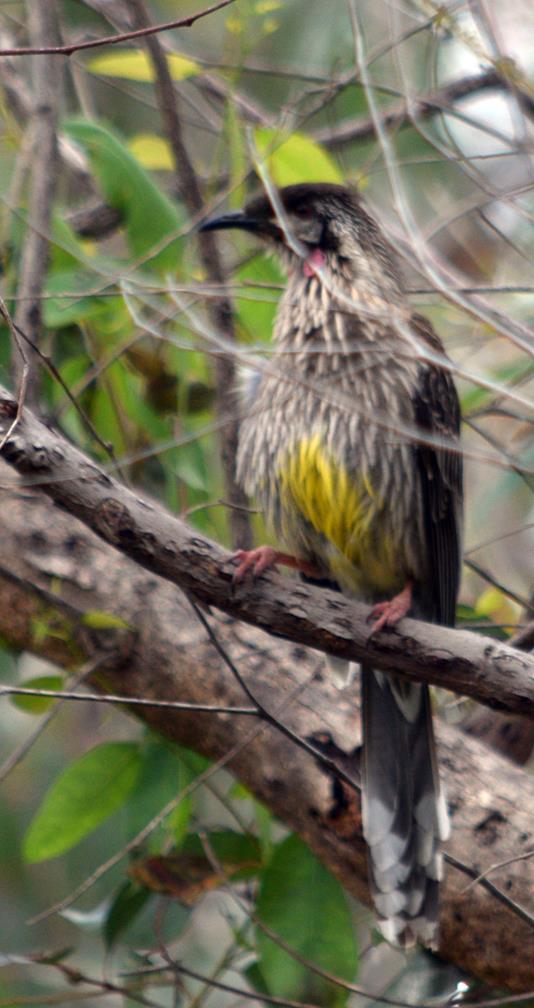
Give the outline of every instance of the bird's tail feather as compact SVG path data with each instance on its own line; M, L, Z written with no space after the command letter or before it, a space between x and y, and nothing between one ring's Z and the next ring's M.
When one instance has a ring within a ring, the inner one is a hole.
M438 911L438 885L441 874L440 842L448 837L449 823L445 801L439 782L428 688L364 667L362 671L362 723L363 727L362 800L364 835L369 849L372 890L383 933L390 940L408 945L417 938L431 945L436 937Z

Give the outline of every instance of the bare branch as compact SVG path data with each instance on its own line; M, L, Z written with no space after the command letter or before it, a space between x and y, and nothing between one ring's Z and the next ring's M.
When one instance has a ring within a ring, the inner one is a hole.
M134 39L141 38L177 28L190 27L198 20L223 8L234 2L234 0L220 0L220 2L187 17L118 34L62 46L58 45L54 46L48 45L0 49L0 56L51 55L64 55L69 56L75 52L107 45L112 45Z
M21 687L0 683L0 697L5 696L28 696L100 703L114 703L129 706L162 708L210 713L222 713L236 715L258 716L259 710L255 707L232 707L209 704L192 704L174 701L140 698L134 698L122 695L108 694L103 695L88 693L76 693L70 690L56 690Z
M49 235L58 164L57 125L62 85L62 66L56 62L41 58L33 60L33 111L29 126L32 152L27 223L19 268L20 280L17 293L18 299L14 322L27 333L32 343L37 344L41 341L42 316L41 297L49 259L50 248ZM37 46L50 44L60 38L55 0L32 0L27 6L29 34ZM33 353L29 349L28 372L24 379L26 384L25 400L35 408L39 405L39 368ZM27 363L14 349L13 368L15 381L20 385Z
M503 80L494 68L489 68L486 72L464 77L433 92L414 99L409 103L400 100L392 109L381 114L383 127L391 130L412 124L413 118L426 119L442 112L450 112L453 103L482 91L503 88ZM313 134L314 138L332 148L338 148L350 143L368 141L376 136L376 124L371 117L360 117L353 120L315 130Z
M90 206L80 208L69 214L67 219L72 228L82 237L101 239L111 234L122 225L122 216L119 211L104 203L95 203Z

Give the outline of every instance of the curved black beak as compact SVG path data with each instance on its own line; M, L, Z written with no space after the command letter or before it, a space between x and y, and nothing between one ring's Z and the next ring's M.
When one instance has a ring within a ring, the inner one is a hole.
M264 240L279 240L281 233L279 228L273 220L264 216L251 216L245 211L234 211L205 221L197 228L201 232L226 229L240 229L251 233Z
M250 231L255 233L262 230L262 225L266 223L249 217L242 211L234 211L208 220L202 223L199 227L199 231L203 232L206 231L235 228Z

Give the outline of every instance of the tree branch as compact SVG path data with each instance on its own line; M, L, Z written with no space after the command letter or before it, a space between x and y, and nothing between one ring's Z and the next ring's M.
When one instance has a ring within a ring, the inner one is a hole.
M121 212L105 203L94 201L91 205L85 206L70 212L67 217L68 224L82 237L98 239L106 238L117 230L123 224L123 216Z
M50 45L8 48L0 49L0 57L10 56L43 55L63 55L70 56L75 52L107 45L112 45L152 35L177 28L190 27L198 20L211 14L231 4L235 0L220 0L220 2L184 18L142 28L96 39L74 43L67 45Z
M18 408L12 394L0 387L0 435L5 434L0 449L5 459L34 485L43 489L57 504L77 517L108 542L152 572L176 584L202 602L284 638L353 661L365 660L374 666L458 692L494 708L534 718L534 658L494 640L471 633L404 619L397 627L374 636L368 623L369 607L349 600L337 593L294 582L273 573L235 590L232 584L233 567L229 553L159 507L131 492L27 410L6 439Z
M20 280L17 291L17 304L15 322L35 344L40 343L42 335L42 292L48 266L50 250L50 229L58 163L57 126L62 86L62 66L40 56L33 64L33 102L32 115L29 125L32 155L31 159L30 186L26 226L19 269ZM27 5L29 36L37 44L55 41L60 37L55 0L32 0ZM34 409L38 407L40 370L34 353L28 348L27 371L25 378L25 399ZM13 346L13 370L15 383L21 385L26 362Z
M413 98L409 104L403 101L398 102L391 110L384 110L381 119L384 127L390 130L413 124L413 119L427 119L438 113L450 112L454 102L486 90L504 89L508 86L505 78L492 67L482 73L462 78L419 98ZM365 116L343 122L336 126L324 127L313 132L314 139L325 144L332 149L340 148L349 143L360 142L374 139L376 133L375 124L370 117ZM524 99L530 102L530 111L532 111L532 98L525 94Z
M190 604L176 588L133 563L44 498L17 486L3 495L3 520L0 524L0 632L14 647L30 649L68 668L89 658L100 658L99 670L91 676L93 687L122 696L232 708L243 706L244 694L200 627L192 621ZM232 771L291 828L297 830L352 894L368 903L367 870L358 796L333 771L293 744L275 725L263 723L229 763ZM216 613L209 622L221 645L235 659L252 692L271 713L284 707L284 725L325 752L349 777L357 775L358 703L356 687L339 693L324 676L309 677L317 666L317 656ZM446 853L460 864L468 864L474 876L512 857L522 857L530 847L531 809L534 798L532 778L451 725L438 724L440 763L452 812L453 834ZM449 866L443 886L441 926L443 956L490 984L522 991L532 986L532 928L479 884L467 892L465 874ZM136 711L145 722L170 739L218 760L251 735L251 716L150 707ZM499 890L529 909L529 861L506 864L491 878ZM133 631L93 631L83 624L84 612L95 609L116 614L132 627ZM86 460L77 489L82 494L97 482L109 494L112 485ZM55 449L44 438L45 428L32 427L33 452L57 452L61 442L55 439ZM43 623L43 611L51 636L34 635L35 622ZM207 544L199 538L204 553L203 572L209 572ZM57 488L73 486L73 475L66 481L59 476ZM4 487L10 476L5 466L0 476ZM150 504L139 505L149 515ZM288 586L278 578L276 588Z

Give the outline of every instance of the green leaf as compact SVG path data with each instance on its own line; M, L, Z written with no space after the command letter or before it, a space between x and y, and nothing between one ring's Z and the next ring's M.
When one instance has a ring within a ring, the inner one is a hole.
M93 629L130 629L130 626L121 618L112 613L99 610L87 610L82 617L83 624Z
M91 398L91 416L96 428L103 440L112 444L117 454L124 454L135 444L135 431L137 427L139 392L142 383L139 375L133 373L124 356L112 364L107 368L100 384L93 390ZM126 417L132 418L134 423L128 423Z
M258 918L282 939L290 948L319 967L349 981L354 978L357 966L357 951L347 900L341 887L298 836L290 836L276 847L272 859L263 875L257 905ZM348 994L309 970L280 947L258 927L256 935L259 955L258 966L271 994L285 998L311 1002L317 1005L337 1006L345 1003Z
M53 698L47 697L16 695L11 695L11 701L14 706L28 714L42 714L55 702ZM60 690L63 685L63 677L56 675L44 675L25 680L18 685L24 688L35 689Z
M57 856L72 847L96 828L125 802L134 787L139 773L140 757L138 746L134 743L117 742L102 744L90 750L64 770L48 791L25 836L23 849L25 859L30 862L36 862Z
M128 50L130 51L112 52L93 58L85 65L91 73L144 82L153 82L155 77L152 65L146 53L141 50ZM201 67L192 60L177 54L167 54L167 64L173 80L182 80L195 75L201 71Z
M49 273L46 285L47 298L44 302L44 320L47 327L56 329L89 320L110 312L114 304L119 304L120 300L103 295L101 296L92 292L102 286L102 282L95 274L83 269L78 262L74 268Z
M259 254L246 263L235 272L240 285L239 295L235 299L236 310L243 332L244 338L249 338L255 344L264 341L271 342L274 319L280 294L280 289L284 282L282 273L273 259Z
M475 608L462 603L459 603L456 608L456 623L472 622L479 621L480 618Z
M140 887L132 881L128 880L121 885L112 902L108 912L103 931L106 948L109 952L120 936L129 926L142 910L152 895L149 891Z
M273 813L262 803L254 799L253 801L254 815L256 822L258 837L262 852L263 858L265 861L272 853Z
M127 145L130 151L140 164L145 168L152 170L159 170L172 171L174 167L174 162L171 149L169 143L163 138L155 134L144 133L136 135Z
M51 239L49 244L50 254L50 260L49 267L51 271L72 269L78 267L87 260L82 244L70 226L58 213L52 215L51 232ZM10 241L17 254L21 252L22 246L27 228L32 226L28 218L28 212L24 207L20 207L16 214L10 214Z
M182 251L182 239L173 238L180 230L185 220L176 204L160 190L128 149L124 140L117 134L99 124L82 119L74 119L64 124L64 131L85 150L108 203L120 212L123 218L128 242L133 253L155 272L166 272L175 270L180 262Z
M269 995L270 991L267 987L260 968L257 962L253 962L243 970L243 974L246 978L253 989L264 995Z
M288 136L275 130L261 127L254 130L254 135L256 146L260 155L266 163L273 181L280 187L300 182L329 182L343 184L343 177L332 157L323 147L304 134L294 133Z
M133 836L170 801L194 779L195 775L183 762L179 748L171 745L152 733L148 733L141 750L141 762L139 775L135 790L131 795L126 808L127 832L128 837ZM175 817L180 811L180 821L185 833L189 824L193 806L191 797L184 800L170 816L165 828L175 834ZM157 849L161 836L156 832L151 843L152 849Z
M187 834L193 809L193 797L188 794L173 811L169 818L169 825L173 834L175 848L180 849Z

